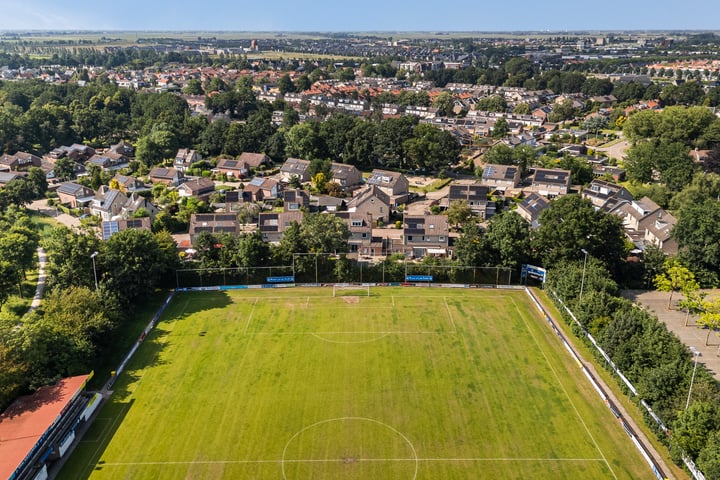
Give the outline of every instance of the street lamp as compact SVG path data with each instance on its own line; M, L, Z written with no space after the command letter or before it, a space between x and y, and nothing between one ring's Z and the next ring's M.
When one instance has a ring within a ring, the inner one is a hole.
M581 249L581 252L584 253L584 258L581 285L579 297L579 300L581 303L583 295L585 278L587 262L588 255L588 251L584 249Z
M92 261L94 277L95 289L98 290L98 284L96 268L95 258L98 254L100 252L96 251L90 255L90 257Z
M689 406L694 380L696 371L698 358L702 353L695 348L691 346L690 348L694 355L694 364L693 371L691 377L691 381L689 389L685 409L686 411Z

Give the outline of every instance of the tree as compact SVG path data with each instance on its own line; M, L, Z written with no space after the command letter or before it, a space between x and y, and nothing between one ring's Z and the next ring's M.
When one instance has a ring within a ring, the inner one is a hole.
M514 164L513 152L512 148L503 143L498 143L485 153L483 157L484 162L489 164L510 165Z
M202 85L200 81L196 79L190 79L188 81L183 89L183 93L190 95L202 95L204 92L202 88Z
M278 79L277 84L278 89L282 95L287 93L295 91L295 86L290 78L289 74L285 74Z
M711 300L703 300L701 304L700 315L697 324L707 329L707 333L705 341L705 345L708 345L710 333L716 331L720 326L720 297L717 297Z
M697 458L697 464L707 480L720 478L720 431L716 430L708 435L707 441Z
M545 267L550 268L560 260L582 260L584 256L582 249L588 251L589 255L602 261L615 276L626 255L625 236L621 221L617 216L607 214L600 210L595 210L591 202L571 193L551 201L551 208L544 210L540 216L540 227L533 233L532 246Z
M127 304L145 297L151 294L163 275L169 272L170 266L166 264L167 256L152 233L143 230L129 229L117 233L110 237L103 246L101 254L96 257L97 268L100 282L109 291L122 293L122 300Z
M499 117L496 121L492 129L492 138L502 138L506 136L509 132L509 126L507 121L505 117Z
M346 224L343 220L333 215L321 213L319 214L312 214L305 217L300 228L302 244L307 247L308 252L321 253L339 253L348 251L347 239L351 236Z
M456 201L450 202L447 212L448 222L456 227L470 223L474 220L476 216L466 200L462 200L460 201Z
M656 276L654 280L654 284L659 291L670 292L667 308L671 308L671 304L673 293L677 291L689 291L698 289L694 274L677 259L667 259L664 268L665 271Z
M463 230L459 237L456 239L454 251L460 265L467 266L479 266L484 265L487 257L485 253L484 243L481 229L473 221L464 226Z
M494 216L489 220L485 237L487 247L491 254L491 264L517 269L529 260L530 244L530 231L529 224L521 217L514 212L506 211Z
M720 270L720 231L717 227L720 223L720 204L715 200L707 200L701 203L687 205L678 211L678 220L672 232L672 236L677 240L679 251L678 255L684 264L691 265L695 274L702 285L713 286L720 284L720 278L718 274Z
M713 403L707 402L693 402L688 408L680 413L673 426L673 434L671 440L671 447L676 451L679 446L690 458L696 458L707 444L709 434L720 425L717 406Z
M76 232L66 227L56 227L44 241L44 247L47 252L48 289L66 289L72 286L81 286L94 287L94 274L90 257L95 252L101 249L100 240L94 235Z
M453 97L448 91L443 92L434 100L433 105L434 107L439 109L438 113L442 116L453 116L454 101Z

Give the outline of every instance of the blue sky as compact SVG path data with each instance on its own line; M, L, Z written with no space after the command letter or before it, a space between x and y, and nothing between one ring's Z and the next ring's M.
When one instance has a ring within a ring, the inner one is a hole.
M187 0L71 0L0 0L0 29L167 30L298 31L477 31L542 30L569 30L592 29L598 30L711 29L720 30L720 2L708 0L686 0L672 3L668 0L607 0L592 2L561 0L542 2L526 0L455 0L394 2L385 0L311 0L307 1L289 0L258 1L236 0L193 1Z

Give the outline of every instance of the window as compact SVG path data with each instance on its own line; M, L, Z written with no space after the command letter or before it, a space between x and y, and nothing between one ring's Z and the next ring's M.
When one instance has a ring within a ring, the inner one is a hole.
M445 237L444 236L440 236L439 239L439 241L443 242L445 241Z
M362 233L361 237L363 238L367 238L367 233Z
M351 222L351 226L356 227L361 227L362 225L362 220L352 220Z
M428 228L430 229L434 229L434 224L429 224Z
M407 240L409 241L413 241L413 237L412 235L408 235Z

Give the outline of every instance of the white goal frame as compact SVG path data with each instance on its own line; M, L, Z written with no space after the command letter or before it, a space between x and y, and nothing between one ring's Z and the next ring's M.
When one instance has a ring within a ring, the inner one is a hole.
M370 289L370 285L346 284L333 284L333 297L343 296L342 291L344 290L348 291L361 292L359 291L367 292L367 294L359 295L357 296L371 296Z

